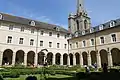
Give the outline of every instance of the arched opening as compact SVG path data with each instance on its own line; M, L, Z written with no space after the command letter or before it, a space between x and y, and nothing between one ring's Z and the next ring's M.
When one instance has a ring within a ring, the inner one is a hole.
M103 67L103 64L108 64L108 58L107 51L103 49L103 50L100 51L101 63Z
M38 55L38 65L44 65L44 62L45 58L44 60L45 56L44 52L39 52Z
M66 52L63 56L63 65L67 65L68 54L67 56Z
M77 65L80 64L80 54L78 53L75 54L76 59L76 63Z
M16 55L15 64L19 64L23 65L24 61L24 53L25 55L24 51L20 50L16 52Z
M62 57L60 53L57 53L56 56L55 60L56 58L56 64L59 65L60 65L60 57Z
M93 66L96 62L97 64L97 59L96 52L95 51L91 51L90 53L91 55L91 60Z
M83 65L88 65L87 54L88 53L84 52L82 53L83 59Z
M27 65L30 66L34 66L34 62L35 52L31 51L27 53Z
M87 29L87 20L84 20L84 29Z
M2 65L11 65L12 64L12 60L13 52L11 49L7 49L3 52L3 56Z
M117 48L113 48L111 51L113 63L114 66L116 66L120 65L120 50Z
M77 30L79 30L79 21L78 20L76 21L77 25Z
M69 54L70 60L70 65L73 65L73 54L71 53Z
M52 64L53 52L52 54L51 52L47 54L47 61L48 65L52 65Z

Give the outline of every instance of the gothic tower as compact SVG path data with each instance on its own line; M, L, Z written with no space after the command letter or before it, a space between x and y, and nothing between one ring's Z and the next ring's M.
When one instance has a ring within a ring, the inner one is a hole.
M68 26L69 24L68 29L71 33L75 33L77 31L81 31L85 30L90 29L91 25L90 19L87 14L86 10L84 8L84 0L77 0L77 9L76 14L69 14L68 21Z

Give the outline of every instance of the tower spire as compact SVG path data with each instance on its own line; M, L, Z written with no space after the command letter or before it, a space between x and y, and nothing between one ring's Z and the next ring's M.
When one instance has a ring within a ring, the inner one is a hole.
M77 0L77 13L79 13L83 11L84 9L84 0Z

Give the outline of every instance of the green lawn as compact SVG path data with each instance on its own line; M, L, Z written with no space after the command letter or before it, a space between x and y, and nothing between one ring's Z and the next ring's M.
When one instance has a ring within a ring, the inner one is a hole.
M47 77L48 79L48 77L53 78L66 78L71 77L73 76L64 75L60 75L56 74L55 76L51 75L50 76L46 75ZM25 80L28 75L22 75L18 78L5 78L5 80ZM39 80L43 77L40 75L33 75L36 76L38 80Z

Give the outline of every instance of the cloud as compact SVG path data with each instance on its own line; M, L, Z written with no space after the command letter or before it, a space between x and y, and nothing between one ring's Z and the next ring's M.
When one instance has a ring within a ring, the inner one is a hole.
M8 2L8 9L10 10L8 14L13 14L11 15L19 16L32 19L34 20L38 20L39 21L48 23L58 25L63 27L67 29L67 24L63 24L55 22L55 20L50 19L48 16L44 15L40 14L42 13L38 13L34 11L33 11L30 9L28 9L18 5L19 4L15 4L15 3L11 1L12 2Z

